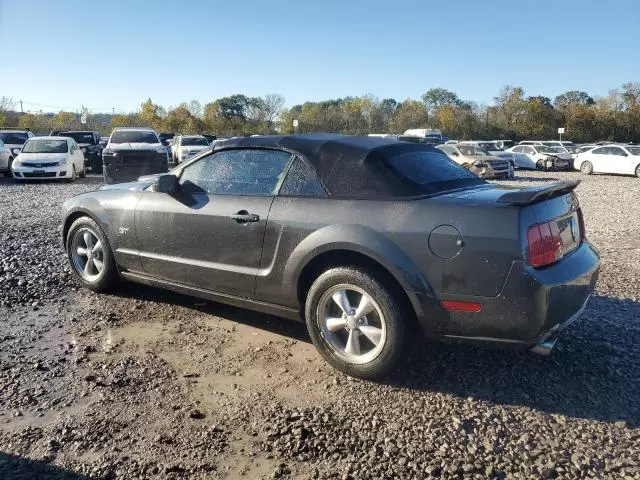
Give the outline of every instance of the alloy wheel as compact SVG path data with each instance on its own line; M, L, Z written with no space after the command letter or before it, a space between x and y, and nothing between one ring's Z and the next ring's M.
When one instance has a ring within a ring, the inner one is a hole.
M73 266L82 278L90 282L96 282L102 276L104 269L104 253L102 243L95 232L87 227L84 227L77 230L74 235L71 245L71 254Z
M319 328L325 341L337 356L347 363L356 364L363 364L371 362L380 354L385 345L387 330L386 321L378 304L371 295L355 285L341 284L327 289L318 302L317 311L317 320Z
M586 161L582 163L580 168L582 172L583 173L588 175L589 174L592 172L592 166L590 162Z

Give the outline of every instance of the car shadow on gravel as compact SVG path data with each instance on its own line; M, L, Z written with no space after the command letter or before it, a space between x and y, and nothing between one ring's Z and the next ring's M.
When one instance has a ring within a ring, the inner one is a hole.
M549 413L605 421L625 421L630 425L640 425L640 369L640 324L633 323L633 319L640 319L640 302L597 296L592 298L582 317L561 334L554 350L550 356L544 357L525 351L460 344L419 341L407 361L380 384L414 390L446 393L504 405L521 405ZM199 299L143 285L126 284L115 294L121 297L180 306L309 343L310 339L303 323Z
M46 463L41 461L33 460L1 452L0 453L0 478L4 480L24 480L28 479L33 480L88 480L90 477L79 475L69 471Z
M202 313L224 318L233 322L238 322L251 327L286 336L299 341L311 342L304 323L290 320L275 316L196 298L162 289L138 284L125 283L113 294L120 297L148 301L189 308Z
M505 405L520 405L548 413L609 422L621 420L634 427L640 426L640 331L640 302L597 296L592 298L582 317L561 334L554 350L547 358L528 352L458 344L426 344L418 346L410 358L389 383L396 386L422 391L435 391Z

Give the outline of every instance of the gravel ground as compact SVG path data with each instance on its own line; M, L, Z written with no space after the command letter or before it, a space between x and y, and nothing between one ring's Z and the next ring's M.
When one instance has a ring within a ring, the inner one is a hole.
M597 290L582 318L563 334L552 356L544 358L527 353L444 344L423 344L391 379L379 384L350 379L328 368L311 347L304 325L130 284L114 295L97 295L74 287L57 231L61 201L72 195L95 188L100 180L90 177L73 184L15 184L0 178L0 478L111 479L160 478L336 478L340 479L407 478L640 478L640 179L561 173L529 172L509 184L526 186L557 179L583 179L577 190L585 213L588 235L602 252L602 271Z

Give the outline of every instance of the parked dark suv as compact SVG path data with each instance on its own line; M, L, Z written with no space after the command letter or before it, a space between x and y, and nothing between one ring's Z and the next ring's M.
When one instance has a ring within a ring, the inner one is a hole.
M100 144L100 133L93 131L62 131L57 133L58 136L70 137L74 139L83 152L85 157L85 165L89 167L93 173L102 173L103 169L102 160L102 152L103 148Z
M134 180L143 175L168 172L168 154L166 148L162 144L157 134L154 130L146 128L117 128L112 133L108 143L103 151L104 181L109 184Z

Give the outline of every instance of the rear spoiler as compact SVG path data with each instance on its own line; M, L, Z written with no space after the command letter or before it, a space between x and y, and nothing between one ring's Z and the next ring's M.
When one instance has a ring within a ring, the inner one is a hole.
M566 194L574 190L579 185L580 181L570 181L558 182L531 188L510 191L500 196L496 201L502 203L517 205L527 205L539 202Z

